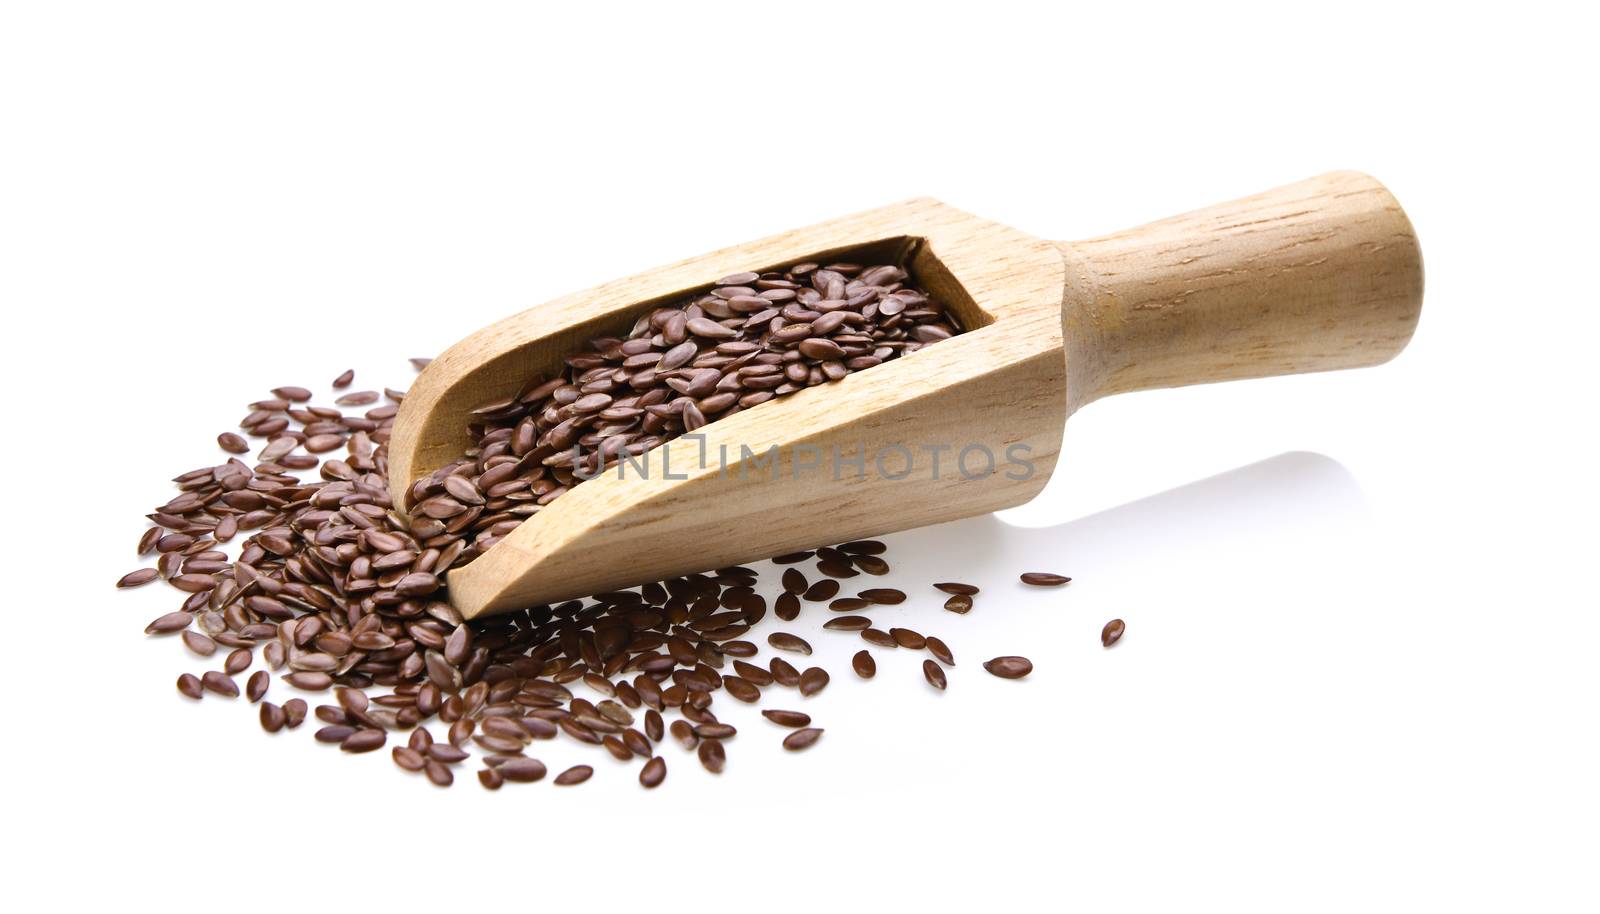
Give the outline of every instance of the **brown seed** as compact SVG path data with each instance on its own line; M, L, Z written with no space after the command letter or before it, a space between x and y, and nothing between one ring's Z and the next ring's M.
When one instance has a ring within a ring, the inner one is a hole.
M722 677L723 686L729 695L740 701L751 703L759 701L761 694L760 689L750 682L741 677L729 675Z
M324 691L333 685L333 679L329 674L321 671L307 671L303 670L292 672L284 677L285 681L297 688L308 691Z
M946 689L947 683L946 676L943 670L935 660L924 660L922 665L924 676L928 683L937 689L942 690Z
M190 630L182 631L181 637L186 647L192 652L200 656L210 656L216 652L216 644L214 640L201 632Z
M776 649L808 655L812 654L812 648L806 641L792 634L785 632L776 632L769 635L768 640L769 645Z
M266 693L270 684L270 674L264 670L259 670L250 676L246 685L246 695L251 702L259 701Z
M286 715L282 708L271 702L264 702L260 704L259 721L262 728L269 733L275 733L284 728L286 721Z
M854 556L853 560L855 567L864 573L875 576L887 575L891 569L887 562L875 556Z
M669 733L687 750L694 749L699 739L691 724L683 720L674 720L669 728Z
M422 771L426 765L427 760L423 753L409 746L403 747L396 746L392 751L392 758L397 766L408 771Z
M425 763L425 773L429 780L437 786L448 787L453 783L454 777L453 772L445 765L430 759Z
M782 621L792 621L798 616L801 606L799 597L792 593L786 592L778 596L774 604L774 615Z
M791 751L799 751L808 748L817 742L824 731L820 728L807 728L797 730L787 736L783 741L784 748Z
M556 776L553 783L559 786L569 786L583 783L593 775L593 767L586 765L577 765L567 769Z
M639 781L644 787L653 789L662 783L666 775L666 765L663 757L657 756L648 761L641 770L639 776Z
M774 678L769 670L737 659L733 665L734 669L738 676L758 687L765 687L773 684Z
M206 690L227 697L237 697L240 693L237 685L229 676L217 671L208 671L201 676L201 683Z
M856 612L872 605L871 601L859 598L839 598L832 601L829 607L832 612Z
M664 722L661 714L652 708L645 712L644 720L645 734L652 742L660 742L664 735Z
M857 576L857 570L847 563L824 560L818 563L817 569L830 578L837 578L841 579ZM837 594L839 587L838 582L834 581L833 591Z
M960 614L965 614L970 611L973 606L973 601L970 595L958 594L950 597L945 602L944 607L946 610Z
M782 575L782 584L786 592L795 595L803 594L810 586L804 574L797 568L787 568Z
M177 690L186 697L197 700L203 697L203 685L200 678L186 672L177 678Z
M498 769L492 767L481 769L477 772L477 776L480 783L485 789L492 790L498 790L504 784L504 778Z
M955 595L972 596L979 593L979 588L972 585L961 583L937 583L932 586L945 593Z
M1120 619L1113 619L1104 626L1101 635L1103 647L1109 647L1118 642L1125 632L1125 623Z
M432 359L430 358L411 358L409 361L415 370L420 371L427 367L431 363Z
M231 676L243 671L249 667L253 658L251 650L247 648L238 648L226 656L224 663L224 672Z
M829 577L811 584L801 597L805 600L812 602L820 602L832 600L840 592L840 583L836 580Z
M357 753L372 751L383 746L386 741L386 734L384 730L378 729L359 729L346 738L341 744L341 749L346 752Z
M294 402L306 402L312 398L312 392L302 387L288 386L273 389L272 394L278 398Z
M440 743L436 742L428 744L425 751L432 760L446 764L456 764L468 758L468 753L451 743Z
M154 580L160 575L156 568L142 568L124 575L117 583L117 588L129 588L144 585Z
M894 648L899 646L895 638L889 633L873 628L868 628L860 632L862 638L869 643L879 647Z
M802 712L783 710L763 710L762 715L771 721L785 727L804 727L809 725L811 721L810 716Z
M947 645L940 639L934 636L926 636L926 649L945 666L955 666L953 655Z
M841 616L824 623L823 628L828 630L849 631L861 631L871 627L871 620L863 616Z
M780 685L787 687L794 687L800 684L800 672L782 658L774 657L769 662L769 670L775 681Z
M698 747L698 757L703 766L710 772L719 773L724 769L726 760L725 750L723 744L719 739L712 738L703 740Z
M800 691L804 696L809 697L821 692L829 683L829 676L826 671L819 667L810 667L801 674L799 684Z
M906 600L907 596L904 592L897 589L885 588L875 588L859 591L858 597L880 605L894 605L902 603Z
M1025 584L1037 586L1059 586L1070 582L1071 578L1057 574L1040 572L1023 573L1019 579Z
M529 783L538 781L544 778L547 773L546 767L541 761L531 758L512 758L499 765L497 769L504 780L519 783Z
M876 672L876 666L875 661L869 651L861 650L852 656L852 667L858 678L869 679L873 678Z
M909 629L896 627L890 629L889 633L897 645L908 649L919 650L926 646L926 639L921 634Z
M250 448L248 441L243 437L235 433L225 431L217 436L217 444L225 451L235 454L242 454L248 452Z
M285 726L290 729L297 728L304 720L308 712L308 704L302 699L294 698L285 702L282 707L285 715Z
M145 629L145 634L169 634L181 631L188 628L193 621L193 614L185 611L179 611L166 614L157 618L148 624Z
M355 728L340 723L319 728L313 735L314 739L320 742L336 744L341 743L355 732Z
M1020 679L1030 674L1034 666L1027 658L1019 656L1000 656L982 664L986 670L997 677L1008 679Z
M336 377L331 384L332 389L341 389L349 387L353 382L355 374L353 369L345 371Z

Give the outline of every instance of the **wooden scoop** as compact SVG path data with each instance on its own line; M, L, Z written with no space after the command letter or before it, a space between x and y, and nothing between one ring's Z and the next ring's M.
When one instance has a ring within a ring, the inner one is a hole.
M967 332L893 361L740 412L648 452L644 464L578 484L469 564L447 573L450 600L468 617L551 602L1015 506L1039 493L1055 466L1066 420L1078 408L1109 393L1373 365L1394 357L1410 339L1419 317L1424 281L1419 245L1403 209L1380 183L1360 173L1339 172L1100 238L1068 243L1042 240L927 199L917 199L737 246L573 294L494 323L453 346L421 372L399 411L390 446L390 479L397 505L412 482L459 458L467 447L471 410L515 395L534 373L558 374L563 359L595 336L624 333L648 308L706 291L718 277L807 261L898 262L961 320Z

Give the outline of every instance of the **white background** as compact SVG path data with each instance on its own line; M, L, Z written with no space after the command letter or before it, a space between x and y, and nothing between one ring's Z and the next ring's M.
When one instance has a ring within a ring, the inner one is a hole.
M1468 5L966 4L357 4L4 3L0 17L0 306L6 318L6 592L3 907L16 911L158 903L163 910L370 907L606 908L1248 910L1595 910L1598 812L1595 438L1595 64L1576 8L1529 3L1478 13ZM355 366L361 387L408 384L407 356L432 354L478 326L567 292L711 249L921 194L1047 238L1087 237L1340 168L1364 169L1388 184L1413 218L1427 261L1427 296L1420 330L1401 358L1378 369L1131 395L1093 404L1070 422L1061 469L1043 497L1017 512L891 537L892 579L917 598L882 619L942 635L958 655L947 694L930 691L909 652L882 656L876 682L850 676L851 635L813 636L835 685L804 705L828 734L804 756L782 753L777 730L740 706L726 773L711 777L671 744L664 788L643 792L629 767L562 741L543 755L554 771L583 757L599 770L583 789L538 784L485 793L466 769L448 792L397 771L384 753L349 759L299 733L267 739L243 702L181 700L171 682L192 664L176 641L144 638L142 625L177 602L171 590L112 591L167 477L222 457L211 441L272 385L316 386ZM985 588L970 616L944 614L926 582L955 577ZM999 653L1027 653L1039 668L1025 683L990 678L977 663ZM1065 591L1025 590L1014 578L1027 569L1074 575ZM1109 618L1127 619L1125 642L1106 652L1096 636Z

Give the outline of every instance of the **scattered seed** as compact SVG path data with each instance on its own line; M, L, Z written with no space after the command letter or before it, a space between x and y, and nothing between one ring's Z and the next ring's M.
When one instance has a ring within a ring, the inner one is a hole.
M259 670L251 675L247 681L246 688L246 695L251 702L258 702L266 693L270 684L270 674L264 670Z
M586 765L577 765L569 768L557 775L553 783L559 786L570 786L580 784L590 779L593 773L593 767Z
M224 660L224 672L230 676L241 672L249 667L253 658L251 650L247 648L238 648L230 653Z
M784 748L791 751L800 751L810 747L817 742L824 731L820 728L806 728L797 730L787 736L783 741Z
M229 676L217 671L208 671L201 676L201 683L206 690L227 697L237 697L240 693L237 685Z
M842 616L830 620L823 625L823 629L843 631L861 631L871 627L871 620L864 616Z
M193 615L185 611L179 611L166 614L157 618L148 624L145 629L145 634L169 634L185 630L193 621Z
M753 703L760 700L761 694L760 689L747 680L739 676L725 675L722 679L723 686L730 696L742 702Z
M973 585L961 583L937 583L932 586L945 593L955 595L972 596L979 593L979 588Z
M344 739L340 746L343 751L357 753L372 751L383 746L386 741L386 731L379 729L359 729Z
M804 727L809 725L811 721L810 716L802 712L783 710L765 710L761 713L769 720L784 727Z
M879 647L894 648L899 646L897 640L889 633L873 628L868 628L860 632L861 637L869 643Z
M858 677L864 679L870 679L874 677L876 672L875 660L867 650L861 650L852 656L852 668Z
M908 596L901 590L887 588L873 588L858 592L858 597L875 604L884 605L896 605L904 602Z
M449 787L453 783L454 777L453 772L445 765L430 759L425 764L425 774L430 781L439 787Z
M642 768L639 775L639 781L644 787L653 789L662 783L666 775L666 765L663 757L657 756L649 760Z
M203 698L203 684L200 678L186 672L177 678L177 690L186 697L197 700Z
M952 653L946 644L940 639L934 636L926 636L926 649L945 666L954 666L955 662Z
M355 375L354 370L352 369L343 372L334 379L331 385L332 388L337 390L349 387L353 382Z
M773 657L769 663L769 670L775 681L780 685L787 687L794 687L799 685L801 676L797 669L781 658Z
M117 588L128 588L140 586L155 580L160 575L156 568L142 568L124 575L117 583Z
M1027 658L1019 656L1000 656L982 664L986 670L997 677L1008 679L1020 679L1030 674L1034 666Z
M1105 625L1101 634L1102 643L1104 647L1109 647L1118 642L1125 632L1125 623L1120 619L1114 619Z
M960 614L965 614L970 611L973 606L973 601L970 595L958 594L948 598L943 606L946 610Z
M799 684L800 691L802 695L809 697L821 692L829 684L829 676L826 671L819 667L810 667L800 675Z
M269 733L275 733L284 728L286 724L287 717L283 709L271 702L262 702L260 706L259 721L262 728Z
M808 655L812 654L812 648L807 642L795 635L785 632L776 632L769 635L768 640L769 645L776 649Z
M1069 582L1072 578L1052 573L1033 572L1021 574L1020 578L1024 584L1036 586L1060 586Z
M531 758L512 758L499 765L497 769L504 780L519 783L530 783L543 779L547 773L546 767L541 761Z
M923 661L922 667L924 676L928 683L937 689L942 690L946 689L947 683L945 673L936 661L929 659Z
M920 634L908 628L890 628L889 634L896 644L907 649L918 650L926 646L926 639Z
M802 595L802 599L811 602L820 602L832 600L840 592L840 585L837 580L827 578L816 582L810 585Z
M211 656L217 649L215 641L208 636L200 632L192 630L183 630L181 637L186 647L192 652L200 656Z
M719 739L712 738L702 740L698 747L698 756L701 763L708 771L719 773L725 768L726 756L723 744Z
M674 720L669 728L669 732L680 744L686 750L691 750L695 748L699 739L692 725L683 720Z

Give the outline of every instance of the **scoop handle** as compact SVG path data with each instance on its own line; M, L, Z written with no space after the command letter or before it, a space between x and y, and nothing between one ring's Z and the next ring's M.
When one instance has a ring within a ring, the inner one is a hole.
M1423 289L1422 255L1408 218L1386 187L1364 173L1334 172L1251 196L1087 241L1060 243L1068 274L1063 317L1068 356L1069 391L1074 407L1111 393L1374 365L1390 360L1404 348L1419 320Z

